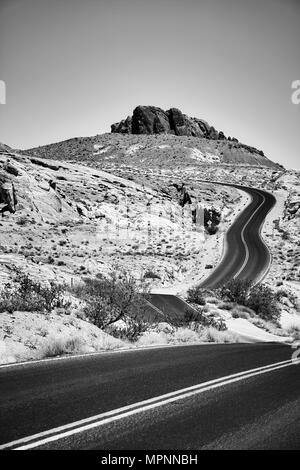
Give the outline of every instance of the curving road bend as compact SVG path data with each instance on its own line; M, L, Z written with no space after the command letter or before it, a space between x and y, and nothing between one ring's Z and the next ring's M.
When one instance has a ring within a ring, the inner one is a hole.
M242 280L246 279L256 283L262 280L267 271L271 261L271 256L269 251L261 236L261 229L268 212L272 209L276 202L275 196L265 191L240 185L212 182L215 184L234 187L240 190L244 191L250 195L251 201L235 220L226 234L224 254L219 264L214 270L200 285L204 288L217 288L233 278ZM152 293L149 299L152 305L167 319L168 317L179 318L183 316L186 308L185 302L177 296L168 294L156 294ZM161 316L157 319L161 322Z
M272 209L276 202L275 196L263 190L238 185L228 184L223 184L221 185L231 186L246 192L251 196L251 202L236 219L226 234L224 255L221 261L215 270L200 284L204 288L214 288L219 286L234 278L242 280L247 279L256 283L261 280L268 268L271 260L271 256L267 247L261 237L261 229L268 212Z

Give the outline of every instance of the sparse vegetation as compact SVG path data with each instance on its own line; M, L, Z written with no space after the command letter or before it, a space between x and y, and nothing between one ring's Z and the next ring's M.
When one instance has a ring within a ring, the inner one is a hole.
M229 302L234 302L242 305L246 305L247 299L251 285L251 281L239 280L234 280L234 279L223 285L219 290L219 294L222 300Z
M277 320L280 314L280 310L278 306L276 293L268 286L262 283L253 286L250 281L240 280L231 280L219 289L219 294L222 300L224 300L246 306L253 310L257 315L266 320Z
M85 317L100 328L104 329L121 320L125 322L126 327L121 330L115 326L108 329L110 333L123 338L125 337L131 340L135 339L146 330L146 323L144 319L144 312L146 308L147 286L142 283L142 293L135 278L124 271L114 271L107 277L100 275L96 278L84 278L84 284L75 288L74 293L85 302L84 311Z
M204 313L204 309L199 308L197 304L192 307L187 307L185 311L183 323L190 325L191 328L199 328L199 326L203 326L212 327L220 331L223 331L227 329L225 322L217 315L208 315Z
M52 357L67 354L77 353L81 351L82 343L81 337L77 336L75 337L69 337L65 338L61 337L56 338L54 337L50 338L45 342L40 351L39 354L41 358Z
M50 281L47 285L43 285L29 277L27 274L19 271L16 274L12 282L6 283L0 293L0 312L4 312L7 311L11 313L15 311L43 311L50 312L55 308L67 308L69 304L64 300L63 295L65 290L64 286L56 284Z
M199 305L205 305L205 300L203 292L203 289L199 286L196 286L189 288L187 292L187 301Z
M266 320L271 320L275 321L279 318L280 314L280 310L277 302L275 293L271 288L266 285L262 284L258 284L255 286L251 287L246 303L246 305L257 313L261 317Z

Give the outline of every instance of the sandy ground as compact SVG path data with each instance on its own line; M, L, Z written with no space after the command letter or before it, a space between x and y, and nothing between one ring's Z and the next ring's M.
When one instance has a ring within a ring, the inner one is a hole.
M234 333L238 335L240 339L246 342L280 342L285 343L292 340L290 336L284 337L280 336L269 333L254 325L247 320L242 318L233 318L226 321L226 324L229 331Z
M85 354L117 349L137 348L148 346L185 343L230 342L262 342L277 341L281 342L292 341L292 338L273 335L258 328L245 319L234 319L219 311L220 316L226 317L227 331L221 332L207 327L199 334L191 329L183 327L175 328L165 323L158 324L142 335L137 342L122 341L111 336L101 330L94 325L73 315L58 313L45 314L29 312L2 313L0 327L0 364L4 364L30 360L35 360L64 355Z
M14 312L13 314L5 313L1 313L0 334L0 363L6 363L54 356L64 353L87 353L116 348L124 347L125 343L112 337L104 332L94 325L73 315L68 315L55 313L47 314L28 312Z

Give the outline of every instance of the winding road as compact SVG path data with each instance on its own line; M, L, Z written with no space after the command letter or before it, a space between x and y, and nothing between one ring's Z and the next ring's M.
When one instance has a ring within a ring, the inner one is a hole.
M267 271L271 261L271 256L267 247L261 237L261 229L266 216L276 203L275 197L270 193L263 190L239 185L214 182L212 183L226 186L230 186L243 191L250 195L251 201L240 214L233 223L226 234L225 239L224 254L219 264L213 271L200 285L204 288L215 288L220 286L232 279L250 280L254 283L261 281ZM161 312L165 318L171 317L179 318L183 316L186 308L185 302L177 296L163 293L158 294L152 293L149 300L156 309ZM157 313L156 318L161 321L161 317Z
M251 196L251 202L236 219L226 234L224 255L220 263L210 276L203 281L201 285L205 288L214 288L223 284L232 279L250 280L255 283L259 282L263 277L269 266L271 260L271 256L267 247L261 238L261 229L266 216L276 203L276 199L271 193L258 189L237 185L229 184L225 186L231 186L244 191Z

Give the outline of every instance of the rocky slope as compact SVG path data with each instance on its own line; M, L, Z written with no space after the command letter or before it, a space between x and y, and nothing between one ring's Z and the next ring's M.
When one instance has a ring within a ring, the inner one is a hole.
M249 154L257 157L260 164L269 166L273 164L265 158L263 151L241 143L234 137L226 137L222 131L218 131L204 120L188 116L184 114L177 108L172 108L166 111L154 106L137 106L134 110L132 116L128 116L126 119L111 125L111 133L134 134L140 135L145 134L151 135L154 134L170 134L178 136L182 136L204 138L209 140L226 141L235 143L228 148L240 149ZM244 163L242 160L240 163Z
M56 143L21 151L22 154L45 158L95 165L103 169L110 168L112 164L118 168L124 165L136 166L142 168L174 168L201 167L211 165L219 167L244 167L271 168L275 170L282 170L281 166L275 163L248 147L243 146L238 142L226 140L216 140L168 134L143 135L113 133L97 135L92 137L79 137Z
M0 281L5 282L16 268L21 268L38 278L53 279L69 283L80 279L84 275L94 275L100 272L106 273L115 263L126 267L138 277L151 273L152 279L162 286L177 283L192 283L207 273L206 266L214 267L222 253L222 239L224 232L248 198L233 189L217 187L209 183L193 182L192 186L187 178L186 185L182 174L162 173L159 178L154 172L140 172L133 176L125 170L118 175L91 167L54 160L46 160L4 151L0 155L0 207L2 214L0 221L1 236L0 249ZM198 230L193 223L193 204L199 200L207 210L213 206L222 217L216 234L210 235L202 228Z

